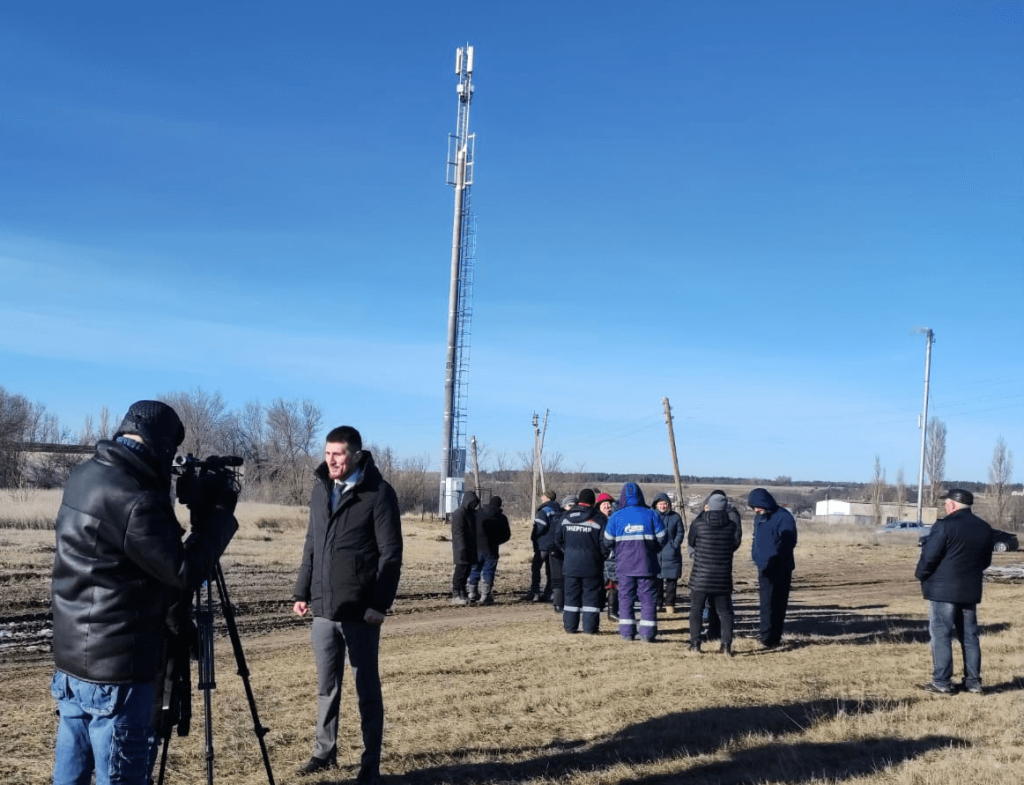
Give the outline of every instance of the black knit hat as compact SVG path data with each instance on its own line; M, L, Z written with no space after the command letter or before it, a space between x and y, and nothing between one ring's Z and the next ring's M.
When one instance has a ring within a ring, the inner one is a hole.
M142 400L132 404L115 434L115 438L127 434L134 434L140 437L144 443L158 458L161 462L169 468L178 447L184 440L185 432L184 427L175 411L168 405L158 401Z
M595 504L596 498L592 489L584 488L578 493L578 502L592 507Z

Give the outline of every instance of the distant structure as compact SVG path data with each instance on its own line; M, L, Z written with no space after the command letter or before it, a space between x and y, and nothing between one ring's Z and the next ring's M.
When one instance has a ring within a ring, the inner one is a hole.
M831 524L845 524L872 525L874 521L874 506L869 502L856 502L831 499L816 502L815 514L816 519ZM901 506L894 503L885 503L881 505L882 522L886 523L898 520L911 520L907 515L907 505ZM918 520L925 525L935 524L937 518L938 508L926 507L921 509Z
M447 167L447 184L455 188L447 342L442 453L440 480L439 515L446 516L457 508L463 495L466 461L466 435L465 430L470 327L472 312L472 293L475 252L475 222L471 207L470 191L473 179L475 136L469 132L470 108L474 90L472 82L474 49L467 44L456 51L455 73L459 76L457 130L449 136Z

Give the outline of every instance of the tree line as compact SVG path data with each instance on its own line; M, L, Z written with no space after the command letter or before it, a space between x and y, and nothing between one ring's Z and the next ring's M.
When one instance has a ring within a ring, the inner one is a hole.
M236 455L243 458L243 500L295 505L308 504L313 469L322 461L323 414L319 406L310 400L275 399L267 405L254 400L235 410L229 409L222 395L197 388L190 391L165 393L154 397L173 407L185 425L186 437L178 451L203 459L212 455ZM59 446L83 445L91 447L99 440L111 438L123 417L104 407L95 418L88 415L78 431L62 425L44 406L0 387L0 488L62 488L73 468L88 457L87 453L60 451ZM403 512L437 508L437 471L430 473L428 457L400 458L389 446L364 445L370 450L380 471L396 490ZM39 452L38 445L51 445L54 449Z

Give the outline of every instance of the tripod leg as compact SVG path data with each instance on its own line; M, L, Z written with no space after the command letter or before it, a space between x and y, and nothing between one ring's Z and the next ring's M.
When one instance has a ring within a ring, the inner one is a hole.
M206 604L204 609L201 598L201 589L196 596L196 622L198 630L198 687L204 694L205 744L207 779L208 785L213 785L214 748L212 722L212 690L216 687L214 659L212 587L209 578L206 585Z
M256 703L249 678L249 674L235 618L234 611L229 599L228 591L219 560L215 565L214 575L220 597L222 610L234 653L238 670L238 674L242 679L253 722L254 732L259 743L269 785L275 785L267 748L264 738L270 729L263 726L259 719Z

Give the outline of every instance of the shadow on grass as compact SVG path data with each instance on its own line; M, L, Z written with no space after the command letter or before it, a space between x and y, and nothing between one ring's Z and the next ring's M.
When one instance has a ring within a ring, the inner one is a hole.
M402 759L412 770L385 781L409 783L506 783L541 778L553 781L603 770L618 764L644 765L716 753L731 740L755 734L769 734L777 739L760 746L731 753L728 759L690 766L681 761L674 771L633 781L647 785L692 781L727 783L751 782L755 772L757 782L783 781L795 783L823 777L837 780L864 775L918 756L932 749L967 743L949 736L932 736L921 739L875 738L839 743L785 742L786 735L802 733L809 727L847 715L869 714L890 709L892 704L877 701L819 700L776 706L722 707L670 714L630 726L599 741L570 740L530 748L474 747L443 756L454 763L436 766L437 754L423 753ZM505 763L495 758L531 756L529 760Z

